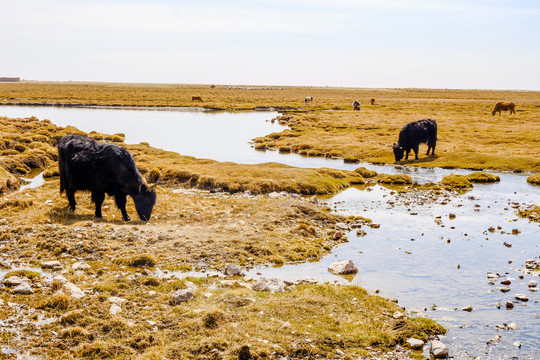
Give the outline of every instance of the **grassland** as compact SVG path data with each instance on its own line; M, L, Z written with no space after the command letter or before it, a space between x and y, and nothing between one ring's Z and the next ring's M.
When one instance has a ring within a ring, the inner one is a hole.
M92 137L126 146L134 155L138 167L150 182L160 179L157 204L150 223L135 221L124 224L110 197L104 202L102 222L93 219L93 206L87 194L77 194L79 205L75 214L66 211L67 200L58 191L56 141L66 133L79 132L76 128L60 128L45 120L0 118L0 184L5 194L19 186L19 176L47 167L48 180L38 188L9 193L0 198L0 254L15 265L39 267L44 260L59 260L66 280L79 286L87 295L81 299L70 298L59 280L51 282L30 272L34 295L18 295L9 287L0 291L0 319L14 325L12 331L0 330L0 341L10 347L56 358L195 359L245 359L247 350L252 358L354 358L373 355L392 349L410 336L427 339L429 335L443 333L444 329L428 319L393 316L404 311L395 304L356 287L325 284L295 284L282 294L252 290L253 281L241 277L180 279L159 276L154 267L172 270L223 270L228 263L248 268L263 264L279 265L318 259L348 239L336 236L336 223L367 227L369 219L339 216L305 198L289 195L262 195L279 191L300 194L325 194L368 181L410 184L410 178L374 174L364 170L300 169L278 164L243 165L198 159L157 149L144 144L123 145L123 134L89 133ZM56 83L23 82L14 84L0 84L0 104L17 104L83 106L201 106L208 109L249 110L262 107L286 110L281 119L290 129L254 140L257 147L293 151L308 156L340 157L349 162L394 163L389 145L396 141L398 132L406 122L430 117L439 123L439 140L435 157L421 156L418 162L400 162L405 165L495 169L540 172L538 142L540 131L539 111L540 93L532 92L389 89L354 89L275 87ZM477 173L474 177L449 177L439 184L430 184L431 189L455 188L458 183L470 188L472 181L496 181L495 177ZM517 104L517 115L490 116L495 101L509 100ZM190 288L195 297L187 303L172 306L168 300L174 290ZM112 296L124 299L119 314L111 314ZM90 266L80 271L71 267L83 260ZM350 110L354 98L362 103L361 111ZM55 318L54 322L37 326L38 320ZM536 217L537 208L521 216ZM313 96L313 103L304 104L304 96ZM204 102L191 102L191 96L200 96ZM136 213L132 203L128 201L128 213ZM372 96L376 105L367 105Z
M412 336L426 340L431 335L443 333L444 329L429 319L392 316L404 311L391 301L372 295L359 287L298 283L283 293L270 293L252 289L253 281L239 277L178 279L170 276L160 277L157 269L184 271L223 270L227 264L241 265L244 270L263 264L279 265L319 259L348 238L335 236L337 222L359 227L369 225L369 219L336 215L306 198L284 194L272 196L254 194L278 190L302 193L334 192L353 181L358 182L375 174L368 172L343 172L331 170L298 169L274 164L247 166L196 159L155 149L143 144L128 146L146 177L162 178L151 223L123 222L112 198L107 198L103 207L104 220L95 220L89 194L79 193L77 213L68 213L66 196L60 195L55 144L66 133L81 132L74 128L60 128L48 121L0 118L1 140L0 170L6 183L37 169L47 168L47 181L39 187L5 194L0 200L0 261L5 266L40 268L45 261L58 260L64 270L54 281L47 280L37 271L11 271L6 277L27 277L34 294L20 295L10 286L0 289L0 320L11 325L0 328L1 344L9 349L56 358L169 359L232 359L245 358L247 351L252 359L291 356L296 358L331 357L339 352L345 358L375 354L392 349ZM175 290L188 288L193 292L194 298L186 303L171 306L169 299ZM62 283L67 281L77 285L86 295L80 299L73 299ZM123 134L110 135L93 132L87 135L123 145ZM121 298L121 314L109 313L114 297ZM226 193L187 191L191 187L230 191ZM89 265L81 270L73 267L82 261ZM128 201L128 213L135 214L133 203ZM281 178L268 185L271 178Z
M157 84L59 83L49 82L0 83L0 104L16 104L86 106L146 106L199 107L237 111L261 108L274 108L287 112L289 131L256 139L257 147L289 150L309 156L341 157L350 161L363 161L379 163L395 163L390 146L397 141L399 131L407 122L428 118L436 119L439 129L436 157L420 156L419 161L401 161L402 164L418 166L540 172L540 93L531 91L443 90L415 89L362 89L346 88L225 86ZM492 108L497 101L513 101L516 105L516 114L491 115ZM352 111L352 100L360 100L361 111ZM192 96L200 96L204 102L191 101ZM304 103L305 96L313 96L313 102ZM371 97L376 98L375 105L368 105Z

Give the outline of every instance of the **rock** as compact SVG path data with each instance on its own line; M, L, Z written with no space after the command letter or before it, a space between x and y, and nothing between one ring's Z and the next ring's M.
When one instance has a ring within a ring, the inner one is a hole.
M118 297L112 296L113 297L109 297L108 300L109 301L115 304L120 304L127 301L126 299Z
M41 267L44 269L49 269L56 270L54 271L60 270L64 267L62 265L59 261L53 260L55 261L45 261L41 263Z
M14 293L27 295L29 294L33 294L34 292L30 285L30 284L27 283L25 282L15 287L13 290Z
M513 343L513 346L517 348L521 348L522 345L521 344L519 341L517 341Z
M488 272L487 275L488 279L497 279L499 278L499 274L495 274L495 273Z
M530 288L537 287L538 283L536 280L530 280L528 284L529 289Z
M21 278L17 276L11 276L7 278L6 277L3 281L3 284L6 286L18 286L29 281L25 278Z
M348 225L344 223L337 223L336 222L335 227L336 230L349 231L350 229Z
M64 284L68 282L68 280L62 275L56 275L55 277L54 275L53 281L60 282L58 283Z
M340 231L336 231L333 235L333 239L336 240L337 240L343 237L343 233Z
M266 278L264 277L259 279L253 284L252 289L258 291L269 291L273 293L276 292L281 292L279 293L285 292L286 286L285 282L279 279L275 278Z
M0 268L2 268L11 269L12 265L12 262L9 260L0 260Z
M112 304L109 310L109 314L113 316L118 314L123 311L122 310L121 307L116 304Z
M497 334L496 336L490 339L485 343L489 344L496 344L501 341L502 337L501 335Z
M470 312L474 309L473 308L472 306L466 306L468 307L464 307L460 310Z
M409 345L411 349L415 350L422 349L423 345L424 345L424 341L418 339L412 338L409 339L405 341L409 344Z
M398 311L397 311L392 315L394 319L400 319L405 317L405 313Z
M91 268L91 266L84 262L76 262L72 264L72 268L74 271L81 270L85 270Z
M517 235L521 233L522 232L518 229L512 229L512 233L513 235Z
M513 302L509 300L507 300L505 305L506 309L512 309L514 306Z
M328 266L328 271L333 274L340 275L356 273L359 272L357 268L352 261L353 260L346 260L342 261L336 262Z
M445 358L447 357L449 352L447 347L443 343L438 340L433 340L431 343L431 354L436 358Z
M511 289L508 287L497 287L497 291L498 290L504 293L509 292Z
M504 285L510 285L511 283L511 281L507 279L506 280L502 280L500 283Z
M183 302L186 302L193 298L193 293L189 290L185 289L181 289L176 291L172 294L172 295L169 301L170 305L175 305L179 304Z
M516 294L514 297L515 299L525 302L529 300L529 299L526 295L522 294Z
M78 299L84 298L85 296L84 292L74 284L70 282L68 282L64 284L62 288L62 292L68 294L71 298Z
M240 266L231 264L227 264L225 267L224 272L225 275L233 276L237 276L237 275L241 276L242 274L242 269Z
M283 323L281 327L281 329L288 329L292 326L291 325L289 321L287 321Z
M512 330L517 330L518 326L515 322L513 322L505 325L507 329Z

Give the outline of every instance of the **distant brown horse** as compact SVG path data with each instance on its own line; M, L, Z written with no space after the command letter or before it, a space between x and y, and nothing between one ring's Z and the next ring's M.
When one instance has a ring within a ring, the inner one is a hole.
M505 102L498 102L495 107L493 111L492 110L492 115L495 115L496 112L499 112L499 116L501 115L501 111L510 111L510 114L515 114L515 104L512 102L509 103Z
M371 98L370 101L371 105L374 105L375 101L375 98Z
M192 96L192 101L196 101L203 102L202 98L199 96Z
M360 110L360 104L356 99L352 104L354 110Z

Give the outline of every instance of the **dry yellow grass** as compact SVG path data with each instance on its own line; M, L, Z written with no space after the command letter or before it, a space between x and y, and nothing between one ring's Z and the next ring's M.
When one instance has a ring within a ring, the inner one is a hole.
M119 106L201 106L211 109L246 110L264 107L295 111L288 123L293 130L257 140L256 147L260 149L271 147L283 151L293 151L310 156L338 156L353 162L360 161L394 163L392 152L388 146L397 141L399 130L408 122L428 118L436 119L439 127L438 142L435 157L421 156L419 161L413 162L402 161L403 164L422 166L485 169L533 171L540 171L540 151L537 145L540 134L540 92L528 91L446 90L414 89L374 89L299 87L217 86L213 89L208 85L78 83L46 82L0 83L0 104L98 105ZM491 115L491 111L497 101L513 101L516 105L516 114ZM362 105L361 111L352 111L352 100L359 100ZM203 103L190 101L192 96L202 96ZM304 104L305 96L312 96L315 101ZM371 97L376 99L375 105L368 105ZM425 152L425 144L421 149L421 155Z

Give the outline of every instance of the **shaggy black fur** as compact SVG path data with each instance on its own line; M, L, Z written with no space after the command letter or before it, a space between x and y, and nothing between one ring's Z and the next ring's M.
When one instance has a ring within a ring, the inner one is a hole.
M403 157L405 151L406 153L405 158L407 160L411 149L413 149L415 153L415 159L418 160L419 143L425 143L429 146L426 155L429 155L430 149L432 150L431 156L434 154L437 138L437 125L435 120L428 119L407 123L402 129L399 134L398 144L393 144L393 149L396 161L400 161Z
M115 197L116 206L121 210L124 221L130 220L125 208L127 195L132 197L140 219L147 222L150 218L156 199L156 191L149 188L137 170L133 157L127 150L114 144L100 143L88 137L75 134L70 134L61 138L58 143L60 179L60 192L65 191L69 202L69 208L74 212L76 204L74 195L77 190L87 190L91 192L92 200L95 204L95 217L102 218L101 207L106 194Z

